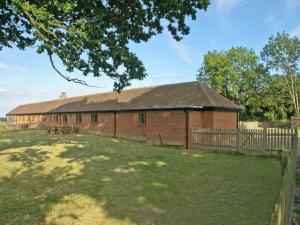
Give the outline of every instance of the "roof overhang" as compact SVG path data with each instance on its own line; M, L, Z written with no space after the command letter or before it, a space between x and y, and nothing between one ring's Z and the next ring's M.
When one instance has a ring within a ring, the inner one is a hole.
M128 109L114 109L96 110L92 110L86 111L82 110L70 111L58 111L40 112L36 112L26 113L26 112L18 114L9 114L11 113L6 114L6 116L19 115L32 115L49 114L53 114L74 113L79 113L100 112L120 112L141 111L145 111L174 110L188 110L207 111L205 110L212 111L236 111L236 112L240 111L240 108L217 107L213 106L190 105L184 105L168 106L164 106L156 105L158 106L150 107L139 107Z

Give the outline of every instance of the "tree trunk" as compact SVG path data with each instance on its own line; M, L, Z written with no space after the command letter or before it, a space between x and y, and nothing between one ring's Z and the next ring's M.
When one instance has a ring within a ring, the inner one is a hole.
M290 95L292 99L294 110L294 116L298 118L299 118L300 114L299 102L298 91L297 82L298 84L297 76L293 75L294 74L290 74L286 76L287 80L287 85Z

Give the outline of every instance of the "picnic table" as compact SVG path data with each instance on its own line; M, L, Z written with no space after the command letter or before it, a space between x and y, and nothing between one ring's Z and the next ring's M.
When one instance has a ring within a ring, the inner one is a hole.
M54 133L55 134L68 134L73 133L74 129L72 125L57 125L53 126L48 126L47 128L48 134Z

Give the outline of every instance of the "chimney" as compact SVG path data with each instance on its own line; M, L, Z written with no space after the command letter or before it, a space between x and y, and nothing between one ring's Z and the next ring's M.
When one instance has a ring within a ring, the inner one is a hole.
M60 96L58 97L62 100L67 98L66 92L61 92Z

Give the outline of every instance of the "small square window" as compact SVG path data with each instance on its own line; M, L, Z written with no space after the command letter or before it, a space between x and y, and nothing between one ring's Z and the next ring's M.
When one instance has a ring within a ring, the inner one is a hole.
M78 123L78 124L82 122L82 115L80 114L76 114L76 123Z
M91 116L91 122L94 123L98 123L98 113L92 113Z
M140 113L139 114L139 124L144 125L146 124L146 113L144 112Z

